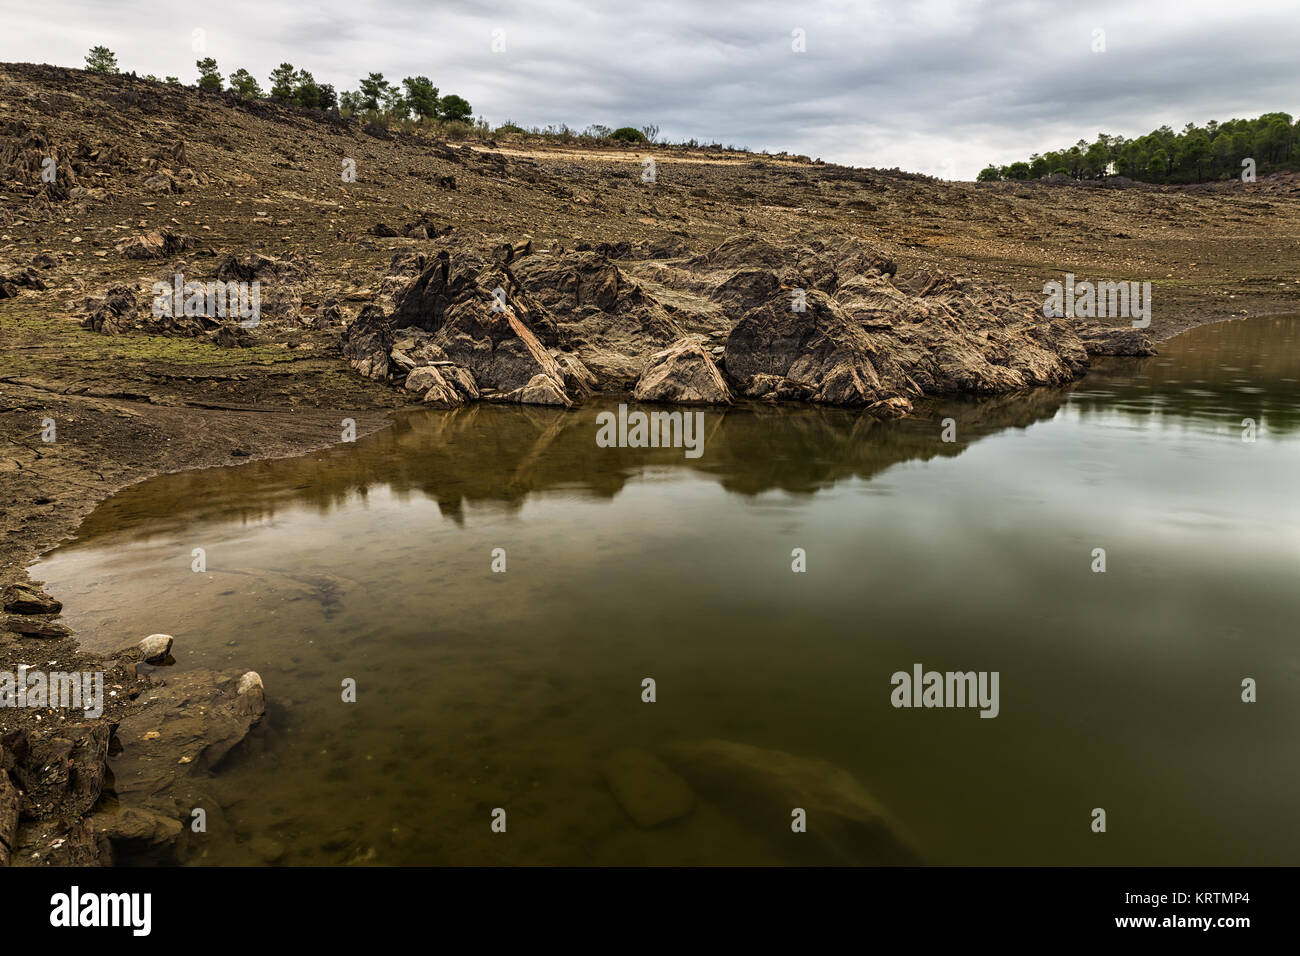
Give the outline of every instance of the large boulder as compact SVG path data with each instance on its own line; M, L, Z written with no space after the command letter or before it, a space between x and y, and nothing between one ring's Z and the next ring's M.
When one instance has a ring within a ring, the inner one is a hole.
M429 365L415 368L407 376L404 383L406 389L418 392L422 395L424 403L432 407L446 409L459 407L468 401L479 397L479 392L470 373L465 369L448 365Z
M393 345L394 336L391 324L380 308L373 305L367 305L343 334L342 347L343 355L352 367L366 377L386 381L390 374L390 356Z
M554 392L563 397L563 404L572 404L564 387L564 371L510 304L499 308L499 300L494 297L487 301L467 301L458 303L448 310L444 323L434 340L452 362L470 370L479 387L508 392L529 387L539 375L551 382Z
M499 400L571 406L574 398L566 390L566 373L538 338L533 326L550 324L544 308L532 299L501 262L481 267L471 259L454 267L449 255L444 251L394 297L393 328L420 330L432 334L428 342L447 361L466 370L475 389L495 392ZM436 393L430 404L443 404L442 393ZM468 397L470 390L456 388Z
M131 330L136 325L136 314L139 307L139 298L134 290L126 286L116 286L109 289L103 298L89 300L87 306L87 314L82 323L82 327L105 334L118 334Z
M696 340L685 339L651 356L634 389L634 398L639 401L685 404L731 404L731 392L707 349Z

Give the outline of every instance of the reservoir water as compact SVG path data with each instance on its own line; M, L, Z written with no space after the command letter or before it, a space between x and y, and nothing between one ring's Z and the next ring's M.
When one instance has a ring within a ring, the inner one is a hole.
M390 430L301 458L155 477L104 501L72 540L31 569L65 604L64 617L89 649L112 650L159 631L176 636L174 669L258 670L270 701L264 722L206 786L220 806L219 825L189 844L189 863L710 864L845 862L826 842L790 833L791 810L747 777L697 792L689 814L651 829L635 825L611 790L604 768L624 748L664 755L679 741L722 739L818 762L853 776L887 810L927 862L942 864L1293 864L1300 860L1300 493L1300 318L1282 316L1207 325L1163 344L1157 358L1101 360L1074 386L985 399L933 400L902 421L882 422L846 409L743 407L705 411L703 455L688 459L680 448L598 448L596 415L620 400L597 400L573 411L497 406L404 413ZM890 676L924 670L999 673L999 713L988 720L975 708L895 708ZM507 833L490 829L495 807L508 812ZM1094 808L1106 810L1106 833L1092 831ZM206 572L192 571L194 548L205 549ZM356 681L356 703L340 699L347 678ZM1257 702L1242 702L1245 680L1256 681ZM643 702L644 679L655 681L655 702Z

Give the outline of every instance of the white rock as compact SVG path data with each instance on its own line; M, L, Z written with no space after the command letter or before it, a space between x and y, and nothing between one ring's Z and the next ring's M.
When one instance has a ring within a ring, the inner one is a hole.
M263 690L263 682L258 672L250 671L242 675L239 680L237 686L237 694L242 695L254 689Z
M173 636L159 633L150 635L141 641L137 646L141 653L144 661L151 664L159 664L165 661L171 650L174 641Z

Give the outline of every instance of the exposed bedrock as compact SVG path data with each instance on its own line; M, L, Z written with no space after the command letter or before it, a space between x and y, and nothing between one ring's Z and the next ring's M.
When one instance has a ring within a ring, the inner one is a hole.
M1044 317L1041 303L1004 287L986 287L929 268L900 279L894 262L857 239L787 248L751 233L729 238L706 252L674 258L614 260L614 247L582 252L534 251L529 241L500 244L483 257L442 251L436 258L397 259L384 287L393 290L389 312L379 302L366 307L344 335L344 355L360 373L401 383L443 409L478 399L571 407L596 390L630 390L638 401L683 404L727 404L736 397L773 402L798 401L864 408L877 417L905 416L924 395L955 393L993 394L1072 381L1087 369L1089 354L1151 355L1155 351L1141 330Z

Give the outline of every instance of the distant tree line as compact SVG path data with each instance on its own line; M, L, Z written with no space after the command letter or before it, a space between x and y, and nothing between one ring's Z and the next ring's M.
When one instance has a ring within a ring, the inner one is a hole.
M197 88L211 93L228 88L242 99L264 99L316 109L333 110L383 123L434 125L439 131L457 138L472 135L477 137L536 138L572 143L601 143L651 144L660 142L658 125L616 128L594 124L579 132L563 124L525 129L509 120L494 129L483 118L471 123L472 107L467 100L456 94L442 95L427 76L406 77L399 83L392 83L377 71L360 80L356 91L337 92L331 84L317 83L311 73L285 62L271 72L266 91L251 72L241 67L224 79L214 58L206 57L195 62L198 72ZM85 57L87 71L110 74L119 72L115 54L105 46L94 46ZM677 146L748 152L744 147L703 144L693 139ZM179 85L179 78L167 76L165 82ZM158 81L157 76L147 75L144 79Z
M1117 175L1150 183L1186 183L1229 178L1241 175L1244 160L1253 160L1256 175L1300 168L1300 124L1285 112L1272 112L1253 119L1235 119L1222 123L1211 121L1201 128L1189 122L1180 133L1167 126L1133 139L1101 133L1092 145L1082 139L1067 149L1031 155L1029 160L1002 166L987 166L977 177L979 181L1030 180L1061 173L1077 179L1097 179Z
M468 123L473 113L468 101L456 94L439 95L439 91L426 76L408 77L393 85L380 73L371 73L359 82L359 91L338 94L331 84L317 82L310 71L283 63L270 73L268 90L264 91L257 78L246 69L241 68L228 75L229 89L242 99L268 99L314 109L338 110L346 115L367 114L373 119L404 120L412 118L450 123ZM216 60L210 56L196 61L198 73L197 88L207 92L220 92L226 87ZM106 46L94 46L84 58L88 71L107 74L119 72L116 57ZM180 83L176 77L166 77L168 83ZM156 76L148 75L145 79L158 80Z

